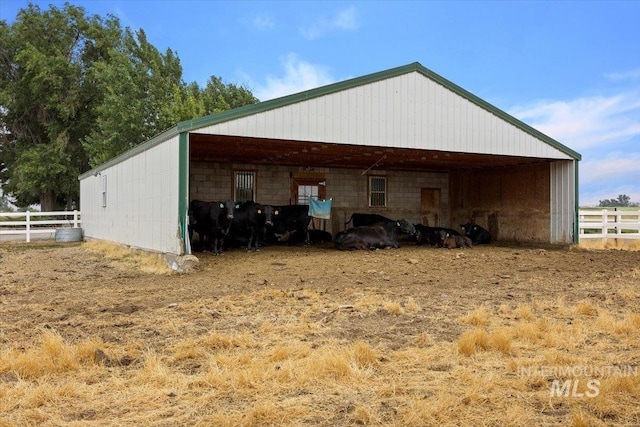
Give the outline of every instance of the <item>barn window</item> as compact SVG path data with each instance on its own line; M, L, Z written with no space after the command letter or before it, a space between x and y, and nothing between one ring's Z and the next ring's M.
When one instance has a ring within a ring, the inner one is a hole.
M101 175L102 189L102 207L106 207L107 205L107 176L105 175Z
M297 200L297 205L309 205L309 198L312 197L317 199L319 195L319 185L298 185Z
M236 202L242 202L255 200L255 171L235 171L234 188L234 198Z
M386 176L369 176L369 207L386 207Z
M291 202L298 205L309 205L309 198L321 199L325 198L326 183L324 173L294 172L291 175Z

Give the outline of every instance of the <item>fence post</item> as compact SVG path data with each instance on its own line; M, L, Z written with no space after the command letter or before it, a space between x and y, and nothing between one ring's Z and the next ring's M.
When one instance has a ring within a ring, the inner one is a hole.
M27 243L31 242L30 229L30 211L27 210L26 213L26 241Z
M621 235L622 233L622 212L624 211L616 209L616 221L617 225L616 232L617 235Z
M76 210L74 210L73 227L76 228L78 227L78 211Z
M602 223L603 227L602 232L603 233L602 240L603 245L606 245L608 230L608 210L603 208L602 213Z

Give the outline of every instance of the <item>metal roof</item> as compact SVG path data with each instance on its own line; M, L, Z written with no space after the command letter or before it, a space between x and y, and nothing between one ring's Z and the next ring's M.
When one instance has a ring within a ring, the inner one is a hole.
M205 158L217 154L221 160L225 158L219 147L207 147L206 128L241 119L333 94L416 72L527 134L574 160L581 160L580 154L496 107L416 62L407 65L343 81L290 95L179 123L174 127L82 175L82 178L139 153L181 133L189 133L196 149ZM458 166L462 167L476 158L497 165L528 163L536 160L516 155L512 156L497 156L503 158L489 161L490 155L474 153L451 153L447 150L442 155L438 155L442 150L431 152L421 149L418 158L430 157L431 161L421 163L415 160L409 169L426 168L442 168L449 163L442 163L443 158L454 156L459 161ZM261 143L249 138L243 138L248 147L242 152L246 155L242 158L248 163L252 161L263 163L278 156L261 156L258 152L267 150L265 140L277 148L288 148L291 152L315 149L319 147L303 146L315 142L309 141L283 141L276 137L266 137ZM397 161L387 163L393 168L409 167L411 155L391 155L394 150L399 153L406 149L399 147L369 147L369 157L376 155L375 151L384 150ZM237 142L243 140L237 136L210 135L210 141L227 142L237 152L239 147ZM352 148L362 145L347 143L347 146L333 152L334 157L342 152L353 152ZM323 163L327 166L345 167L339 161ZM286 155L280 155L281 164L295 164L285 160ZM329 153L333 144L323 144ZM360 167L361 162L348 163L355 167ZM237 157L232 157L229 161L240 161ZM316 144L325 142L317 139ZM438 157L441 162L434 162ZM295 148L292 143L298 144ZM373 160L369 158L362 161Z

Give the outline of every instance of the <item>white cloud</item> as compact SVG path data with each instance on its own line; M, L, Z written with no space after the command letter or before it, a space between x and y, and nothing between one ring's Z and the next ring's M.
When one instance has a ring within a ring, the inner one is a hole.
M271 17L266 15L262 15L258 16L255 16L251 21L252 26L256 29L260 30L264 30L272 28L276 25L275 24Z
M358 28L357 15L355 7L352 6L339 12L333 19L332 22L334 27L346 30L354 30Z
M600 200L615 198L621 193L630 196L632 202L640 202L640 156L640 152L614 152L603 156L591 155L587 154L579 166L580 186L580 206L597 206Z
M640 152L632 152L626 153L620 152L616 152L605 156L603 158L585 159L580 165L580 180L581 184L601 183L607 181L629 180L637 183L638 191L640 191Z
M636 80L640 79L640 68L635 69L626 71L609 73L604 76L611 81L621 81Z
M284 69L284 76L280 77L267 76L265 85L258 85L253 92L256 97L262 101L280 97L333 83L335 80L330 76L328 67L320 65L308 63L298 58L293 52L281 58L280 60Z
M583 160L580 164L580 202L582 206L597 205L600 200L617 197L620 193L630 195L632 201L640 201L640 88L634 80L636 71L612 74L606 76L611 82L626 83L627 88L610 95L589 96L570 100L543 101L513 108L510 113L583 155Z
M309 25L300 28L301 34L307 39L314 40L325 35L326 34L335 30L344 30L351 31L356 30L359 26L357 15L357 9L353 6L351 6L338 12L334 15L328 18L324 17L320 17L314 22Z
M572 148L577 150L626 141L632 138L640 136L640 90L637 89L611 96L598 96L579 98L574 100L564 101L539 102L534 104L512 108L511 114L530 124L535 128Z

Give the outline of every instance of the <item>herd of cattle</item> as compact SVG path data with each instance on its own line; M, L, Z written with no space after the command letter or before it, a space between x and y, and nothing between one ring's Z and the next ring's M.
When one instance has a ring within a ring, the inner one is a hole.
M419 224L414 225L402 219L394 220L375 214L354 213L344 226L351 224L351 227L332 236L328 232L309 228L311 221L307 205L289 205L279 206L263 205L252 201L237 203L230 200L210 202L192 200L189 206L189 236L193 250L208 250L220 255L225 247L245 247L249 250L257 250L259 246L283 243L304 243L333 242L336 248L342 250L366 250L391 247L395 248L399 247L399 240L413 241L417 244L450 248L464 248L479 244L491 243L491 236L487 230L472 222L461 225L463 234L453 229L441 227L430 227ZM193 233L198 233L198 246L194 245Z

